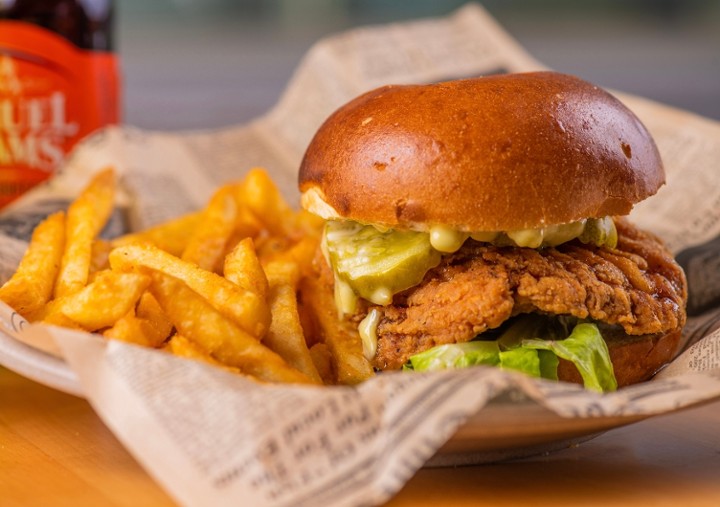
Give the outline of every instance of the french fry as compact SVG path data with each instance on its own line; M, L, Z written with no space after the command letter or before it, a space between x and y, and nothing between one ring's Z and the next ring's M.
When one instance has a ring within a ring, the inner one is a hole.
M307 213L293 211L263 169L252 169L242 182L227 185L218 190L203 211L192 213L142 231L108 241L97 237L112 211L116 182L112 169L99 172L66 211L50 216L38 227L15 275L0 290L0 297L29 320L103 334L108 338L169 351L180 356L195 359L265 382L355 384L374 375L371 366L363 356L361 342L351 324L338 321L332 297L310 276L322 229L322 220Z
M328 347L325 343L316 343L309 349L312 360L324 384L334 384L336 376L336 374L333 369L333 359Z
M221 269L227 243L234 231L238 213L238 208L230 186L225 186L214 194L203 214L202 227L198 227L194 232L181 256L183 260L197 264L201 268L217 273Z
M158 338L162 337L163 340L169 336L172 330L172 324L165 314L154 296L149 292L145 292L141 296L136 309L137 318L145 320L153 327Z
M116 184L114 171L110 168L97 173L80 195L70 206L67 212L65 249L61 261L59 273L55 285L54 294L56 298L70 295L80 290L87 284L92 256L92 247L93 241L105 225L113 209L115 189Z
M322 336L313 309L307 300L308 299L304 292L307 290L308 283L304 277L299 282L297 293L296 291L299 318L306 340L307 346L311 348L314 344L322 342Z
M203 211L193 212L180 217L149 228L139 232L127 234L113 239L112 246L117 247L130 244L143 243L149 243L171 254L179 257L188 245L189 240L193 237L194 233L199 227L203 219Z
M238 241L241 239L248 237L255 237L263 231L265 227L263 223L248 207L237 200L237 189L235 195L238 206L238 211L235 226L235 235Z
M325 224L325 220L319 216L311 213L303 208L296 213L296 226L305 233L305 235L319 239L321 235Z
M88 331L93 331L112 326L117 320L129 313L151 281L148 276L138 273L124 273L107 270L99 273L94 281L72 295L54 300L48 304L46 313L40 319L47 322L56 322L55 314L62 314Z
M131 309L127 314L116 321L113 325L102 333L104 337L153 348L161 347L172 331L172 323L166 318L154 297L147 291L141 296L136 308Z
M238 188L238 198L240 202L248 207L264 224L272 235L283 236L292 235L295 230L295 214L291 208L284 199L275 184L263 168L252 168Z
M298 265L302 276L309 276L313 269L312 264L318 250L320 239L315 237L308 236L303 238L290 248L288 252Z
M217 360L204 350L194 343L181 335L175 333L168 343L167 351L177 356L204 362L213 366L221 368L236 374L242 374L238 368L226 365Z
M109 268L108 255L112 248L111 242L103 239L97 239L93 242L89 274L89 280L97 272L105 270Z
M133 310L116 321L113 326L107 329L102 333L104 337L152 348L156 348L161 346L167 336L161 336L148 320L137 318Z
M254 249L252 238L245 238L239 242L231 252L225 257L223 271L225 278L244 289L253 292L263 299L266 299L268 291L268 280Z
M289 259L279 259L268 262L263 267L268 283L270 288L282 285L289 285L294 291L298 284L300 279L300 273L299 266L293 260Z
M72 320L65 315L59 312L54 312L43 316L41 320L42 323L80 331L85 331L85 329L78 323Z
M292 247L292 240L287 236L270 236L259 237L256 244L257 255L263 265L274 260L282 257L287 254L288 250Z
M260 380L270 382L312 383L308 377L290 366L278 355L263 345L212 306L202 297L181 281L162 272L153 272L150 290L178 332L220 361Z
M266 333L270 322L270 312L263 298L255 293L241 287L214 273L202 269L195 265L168 254L149 244L132 244L116 248L110 254L109 259L112 270L131 271L141 266L165 273L181 280L204 298L216 309L253 336L259 339Z
M316 255L319 244L319 239L311 236L306 236L291 246L287 246L283 249L279 244L274 245L274 248L266 250L261 254L262 260L265 264L272 262L293 262L299 267L298 276L311 276L313 272L313 261Z
M303 301L307 303L314 315L322 340L327 346L333 358L333 366L336 373L336 382L340 384L357 384L373 376L374 372L369 362L363 355L362 343L356 330L349 321L339 320L331 291L324 290L315 278L305 278L301 287Z
M0 299L6 303L26 318L38 311L50 300L64 249L65 229L65 212L58 212L51 215L38 225L34 231L29 245L15 273L0 289Z
M269 348L277 353L290 364L318 383L323 382L311 358L300 321L297 305L296 289L299 278L299 270L297 265L291 262L271 262L265 268L270 289L269 296L269 301L272 318L269 330L263 341Z

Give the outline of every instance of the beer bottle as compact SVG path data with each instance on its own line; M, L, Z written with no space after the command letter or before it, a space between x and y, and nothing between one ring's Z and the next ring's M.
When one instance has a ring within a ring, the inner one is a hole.
M118 72L112 39L112 0L0 0L0 207L5 206L33 186L50 177L62 163L70 149L83 137L99 127L119 121Z

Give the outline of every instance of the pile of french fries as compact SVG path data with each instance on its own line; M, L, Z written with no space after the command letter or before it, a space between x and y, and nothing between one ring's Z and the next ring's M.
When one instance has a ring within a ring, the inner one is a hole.
M114 339L167 351L176 355L205 362L263 382L323 384L357 384L374 374L363 353L357 333L338 320L331 293L320 289L312 266L321 236L321 221L310 213L292 211L264 169L251 169L243 180L219 188L204 209L142 231L107 240L98 237L113 210L118 182L113 168L100 171L65 212L56 212L38 225L15 274L0 288L0 298L30 322L40 322L99 334Z

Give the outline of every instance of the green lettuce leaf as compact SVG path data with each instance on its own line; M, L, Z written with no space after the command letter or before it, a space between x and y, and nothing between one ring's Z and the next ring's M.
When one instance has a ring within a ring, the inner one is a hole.
M551 351L545 350L537 350L538 355L540 362L540 377L552 380L558 380L558 376L557 372L559 361L558 356Z
M537 351L529 348L518 347L510 350L499 352L500 367L504 369L510 369L519 371L535 377L541 377L540 359Z
M409 361L402 369L421 371L432 371L445 369L462 368L483 364L494 366L500 364L498 343L491 341L472 341L461 343L449 344L437 346L410 357Z
M606 343L603 339L596 324L582 323L575 326L570 335L565 340L554 340L526 339L522 341L522 347L550 351L559 357L572 362L578 369L583 379L586 388L601 392L608 391L613 391L618 388Z
M519 318L502 333L498 339L493 341L479 340L463 343L441 345L410 357L403 369L421 371L460 368L483 364L519 371L535 377L557 380L557 370L560 358L570 361L578 368L586 388L602 392L618 389L607 347L597 326L590 323L580 323L573 326L573 321L566 319L556 319L552 321L542 316L531 315Z

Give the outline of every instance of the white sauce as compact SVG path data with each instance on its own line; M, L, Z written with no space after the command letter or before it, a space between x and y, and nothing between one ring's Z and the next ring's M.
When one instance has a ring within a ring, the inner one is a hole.
M336 307L341 318L344 315L351 315L355 313L357 308L358 297L348 283L342 280L335 274L334 283L334 295Z
M363 353L366 359L371 360L375 357L377 350L377 327L379 323L381 315L380 311L377 309L371 309L365 318L359 324L358 329L361 339L363 347Z
M430 242L433 248L444 253L453 253L459 249L469 236L469 234L444 226L437 225L430 228Z

